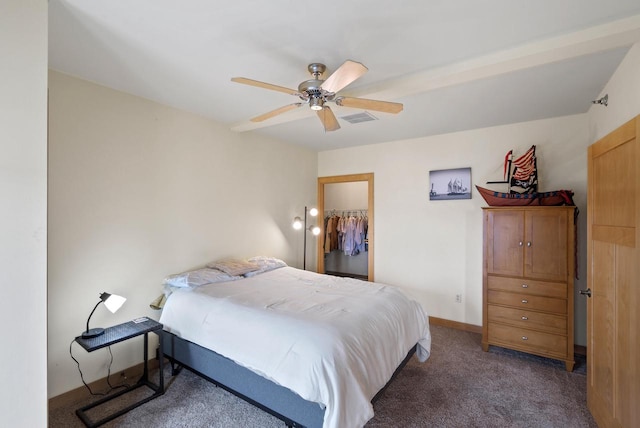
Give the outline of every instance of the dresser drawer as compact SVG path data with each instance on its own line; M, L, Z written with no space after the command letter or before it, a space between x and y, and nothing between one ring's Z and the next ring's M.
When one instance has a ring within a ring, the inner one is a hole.
M488 276L488 289L493 290L500 290L512 292L520 292L530 294L540 295L567 299L567 284L541 281L530 280L521 278L515 278Z
M567 314L567 301L564 299L545 297L525 294L493 290L488 290L488 303L493 304L504 305L522 309L535 310L559 314Z
M488 335L489 343L527 352L537 353L541 355L565 358L567 354L567 338L564 336L530 330L522 328L513 327L489 322Z
M509 324L516 327L522 327L555 334L561 334L566 335L567 331L567 321L566 316L556 315L539 312L536 312L502 306L488 305L487 308L489 322L497 322Z

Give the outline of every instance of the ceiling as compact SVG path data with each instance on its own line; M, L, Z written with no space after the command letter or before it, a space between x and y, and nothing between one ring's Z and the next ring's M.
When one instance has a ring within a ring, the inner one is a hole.
M640 2L636 0L456 0L407 0L400 2L376 0L325 0L318 2L299 0L183 0L113 0L109 1L49 0L49 62L52 69L213 119L238 132L253 132L319 151L399 140L587 112L633 43L640 41ZM325 78L347 59L363 63L370 70L339 94L404 103L404 110L398 114L369 112L379 120L352 124L340 118L363 111L330 104L342 128L328 133L307 105L258 124L247 119L299 100L292 95L231 82L230 78L239 76L291 88L310 78L306 65L315 61L327 64Z

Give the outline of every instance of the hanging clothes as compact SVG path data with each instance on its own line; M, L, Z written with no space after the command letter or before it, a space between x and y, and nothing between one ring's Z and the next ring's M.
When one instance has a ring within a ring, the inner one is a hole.
M338 224L340 217L334 214L329 216L325 217L324 222L325 226L324 249L325 253L329 253L333 250L338 249L339 235L338 228Z
M356 255L362 252L368 251L367 241L368 221L366 214L366 210L358 210L355 215L350 212L343 212L340 216L333 211L326 215L324 219L325 228L324 243L324 252L327 254L334 250L338 250L348 256Z
M356 219L356 218L350 215L346 219L344 223L344 237L343 246L342 250L345 255L353 255L355 248Z

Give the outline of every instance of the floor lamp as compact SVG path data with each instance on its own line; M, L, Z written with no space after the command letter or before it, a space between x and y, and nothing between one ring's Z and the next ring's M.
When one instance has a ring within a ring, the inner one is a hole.
M297 216L294 218L293 225L294 229L298 230L304 228L303 258L303 270L306 270L306 261L307 239L307 232L309 231L318 236L321 230L319 226L307 226L307 221L308 215L315 217L318 215L318 210L315 208L309 208L305 206L304 216L304 220Z

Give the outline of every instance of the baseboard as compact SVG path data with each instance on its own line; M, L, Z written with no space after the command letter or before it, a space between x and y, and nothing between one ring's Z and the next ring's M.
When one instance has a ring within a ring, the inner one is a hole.
M451 328L464 331L475 333L482 334L482 326L478 326L444 319L430 316L429 319L430 324L439 326Z
M439 326L451 328L464 331L482 334L482 326L478 326L444 319L430 316L429 319L430 324ZM575 344L574 347L574 354L579 355L586 358L587 354L587 350L585 346Z
M82 386L67 392L51 398L48 400L49 410L54 410L68 405L74 403L88 400L92 396L83 384ZM142 376L144 369L144 362L112 374L109 377L110 384L114 386L125 384L131 384L136 382ZM97 392L103 392L109 390L109 385L107 381L107 376L88 384L92 391ZM158 367L158 360L154 358L149 360L148 367L150 370Z

